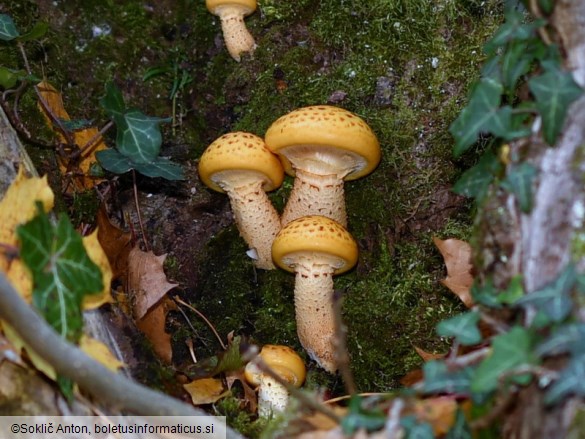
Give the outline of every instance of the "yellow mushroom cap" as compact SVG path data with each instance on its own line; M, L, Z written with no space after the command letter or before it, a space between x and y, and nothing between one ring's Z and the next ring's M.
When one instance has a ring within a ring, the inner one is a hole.
M320 105L301 108L281 117L270 126L265 136L266 145L275 153L279 155L288 174L294 175L293 167L287 155L292 149L305 150L307 155L319 148L331 149L335 147L354 159L355 163L354 170L345 177L346 181L359 178L373 171L379 163L381 158L380 146L376 136L368 125L358 116L342 108L326 105Z
M302 217L288 223L277 235L272 246L272 256L275 263L280 267L288 271L294 272L294 261L296 257L303 256L303 257L325 255L329 258L333 257L337 259L335 274L339 274L348 271L357 263L358 253L357 244L349 232L337 222L326 217L314 215Z
M217 175L225 174L227 172L240 172L245 176L256 175L264 180L263 190L269 191L281 186L284 176L284 172L281 164L277 157L267 148L262 138L250 133L242 132L234 132L223 135L210 144L201 157L198 168L201 180L210 188L220 192L225 192L218 183Z
M212 14L216 14L217 9L223 6L236 7L240 7L244 15L248 15L255 11L257 4L256 0L206 0L206 4L207 8Z
M300 387L304 382L306 374L305 364L301 358L294 350L287 346L279 345L265 345L259 354L264 363L277 373L280 377L296 387ZM245 367L245 374L246 380L253 385L260 385L260 375L263 373L255 367ZM253 363L248 364L253 366Z

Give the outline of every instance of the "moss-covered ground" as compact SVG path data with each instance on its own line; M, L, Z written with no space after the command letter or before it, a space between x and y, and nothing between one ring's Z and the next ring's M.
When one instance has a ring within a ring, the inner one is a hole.
M63 91L66 105L73 117L106 121L98 103L106 81L114 80L130 103L150 115L163 116L176 115L174 127L164 126L164 154L187 165L189 181L164 192L170 204L175 196L188 208L195 203L221 203L211 211L227 211L227 201L202 187L195 176L195 163L208 143L227 131L243 130L262 135L276 118L300 106L327 103L344 107L365 119L379 138L383 153L382 163L370 176L346 184L349 229L359 243L360 257L357 269L336 279L336 287L345 291L343 315L348 328L348 344L357 386L361 391L386 391L399 386L399 379L422 362L412 347L444 353L449 345L434 334L435 324L461 307L457 299L438 282L445 274L442 261L432 242L432 236L466 238L470 229L469 203L449 191L450 186L471 163L453 161L448 127L465 101L466 93L483 59L481 47L501 21L501 2L472 0L331 0L311 1L259 0L259 10L245 21L258 44L258 50L238 63L231 59L222 45L218 19L208 13L203 1L184 0L140 1L4 1L0 12L11 14L23 31L39 19L49 22L50 30L42 42L27 43L27 51L36 74L45 76ZM245 254L246 248L233 225L209 235L192 251L177 251L184 241L177 236L156 236L157 251L173 254L173 277L183 282L183 295L212 321L222 336L234 331L259 343L285 343L301 350L296 336L293 304L293 276L280 271L256 272ZM219 347L206 325L195 317L191 320L197 331L196 353L200 359L213 354ZM339 378L326 375L310 363L309 386L327 386L334 395L344 392ZM41 137L42 120L36 116L31 94L21 98L22 118L32 125L36 118ZM7 44L0 45L0 63L22 66L17 53ZM293 181L289 180L270 197L281 210ZM43 150L36 156L41 169L50 167L51 154ZM174 82L186 78L174 103L168 97ZM169 71L144 82L143 75L156 66ZM176 357L187 353L179 333L175 334ZM144 182L152 193L165 184ZM166 231L151 218L153 231Z

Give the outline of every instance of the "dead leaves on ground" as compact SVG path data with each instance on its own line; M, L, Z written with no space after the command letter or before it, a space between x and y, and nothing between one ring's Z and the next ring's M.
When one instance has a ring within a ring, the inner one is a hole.
M31 273L17 255L19 244L16 232L18 226L31 220L37 213L37 202L41 204L45 212L49 212L53 208L54 194L48 185L47 178L26 177L21 169L0 202L0 242L3 246L0 250L0 271L5 273L9 281L25 301L31 303L33 286ZM111 272L106 256L98 242L96 232L83 238L83 244L89 257L101 270L104 287L103 292L87 297L83 305L85 309L94 308L112 300L110 293ZM49 377L55 379L56 375L54 369L34 352L9 325L2 323L2 329L6 338L14 348L15 352L19 354L24 350L35 367ZM121 365L108 351L105 346L96 340L90 340L86 337L80 346L89 355L111 369L118 369Z
M69 156L60 155L60 168L63 175L70 177L71 184L66 185L66 192L70 193L74 190L81 191L93 188L99 180L91 176L91 170L97 163L95 152L108 148L96 127L92 127L75 130L64 129L64 124L71 122L71 118L65 109L61 95L48 81L43 81L37 85L40 94L39 107L49 128L55 131L61 143L67 145L70 141L75 145L68 145L77 148L71 151L66 151ZM81 150L79 157L74 156Z
M440 282L444 285L460 298L465 305L469 308L473 306L473 301L470 291L473 281L473 267L471 261L471 257L472 253L470 245L464 241L453 239L441 240L435 237L433 241L443 256L447 270L447 277Z

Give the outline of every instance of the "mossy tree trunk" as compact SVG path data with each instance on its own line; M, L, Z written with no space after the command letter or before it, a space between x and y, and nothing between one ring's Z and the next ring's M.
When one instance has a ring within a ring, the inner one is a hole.
M533 209L527 215L521 212L512 195L501 192L492 194L480 215L480 224L491 224L493 232L482 236L478 246L483 252L479 269L482 279L492 278L498 288L505 288L513 277L521 274L526 294L536 291L557 278L560 272L571 262L575 263L579 272L585 270L585 255L575 251L575 243L585 230L585 157L582 150L585 145L585 95L571 105L563 131L554 146L547 146L539 133L512 144L510 157L518 156L538 168L538 177L533 188ZM570 437L583 437L584 431L575 431L575 417L578 413L579 401L575 399L567 399L564 403L551 407L545 407L543 393L537 384L520 389L514 403L505 416L502 437L520 439ZM561 46L567 68L573 71L575 80L583 87L585 83L585 0L557 0L551 23L556 38ZM528 325L536 314L528 309L524 316L524 324ZM555 364L544 364L553 370L564 364L557 359ZM574 316L583 316L583 310L574 310ZM494 209L498 210L498 222L494 223ZM485 257L490 250L492 255Z

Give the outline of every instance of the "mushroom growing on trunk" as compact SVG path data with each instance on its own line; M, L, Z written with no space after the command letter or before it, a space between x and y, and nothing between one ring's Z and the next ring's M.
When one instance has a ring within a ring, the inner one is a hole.
M262 139L254 134L243 132L232 132L224 135L217 139L206 149L201 157L198 169L201 180L210 188L228 195L236 223L240 234L252 250L256 267L264 269L275 269L271 255L271 248L273 240L281 228L279 216L264 191L270 191L280 186L285 175L278 158L267 149Z
M350 270L357 263L358 249L355 239L338 223L323 216L307 216L292 221L283 227L273 242L272 253L274 261L280 267L296 274L294 295L297 331L301 344L311 357L322 367L333 374L337 369L334 352L333 341L335 330L335 321L333 311L333 276Z
M308 215L321 215L331 218L345 227L347 223L344 195L344 180L353 180L368 174L378 165L381 157L379 142L370 127L358 116L342 108L324 105L298 109L276 120L269 128L265 136L266 145L279 156L287 173L296 177L292 191L281 218L283 226L297 218Z
M245 372L245 378L251 384L258 387L258 413L260 417L268 417L279 412L284 411L288 403L289 396L286 388L272 377L261 370L253 360L246 365ZM299 355L292 349L286 346L278 345L265 345L258 355L265 365L271 369L282 379L295 387L299 387L303 384L306 374L306 369L303 361Z
M241 53L246 52L252 52L256 47L254 39L247 29L244 22L244 17L255 11L257 5L255 0L206 0L207 9L213 14L219 16L225 43L227 49L232 58L239 62Z

